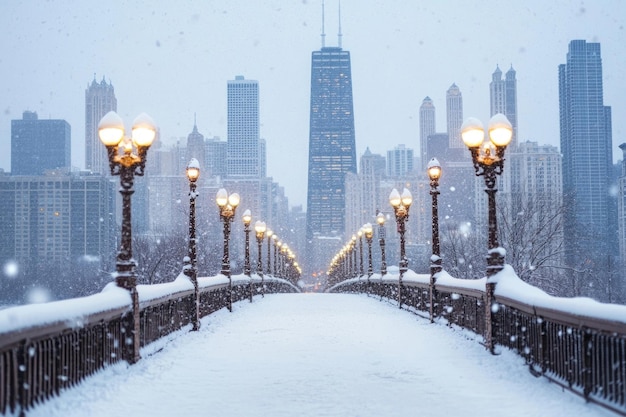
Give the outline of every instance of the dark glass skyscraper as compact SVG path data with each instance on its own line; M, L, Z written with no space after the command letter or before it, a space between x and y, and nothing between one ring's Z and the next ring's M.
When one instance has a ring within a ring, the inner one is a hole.
M36 112L24 111L22 120L11 120L11 174L16 175L43 175L45 171L60 168L70 169L71 163L71 129L69 123L64 120L39 120Z
M588 43L583 40L574 40L570 42L565 64L559 65L560 141L563 158L563 188L567 209L564 223L566 262L572 266L582 266L590 270L598 261L605 265L616 246L616 228L610 225L615 222L611 215L611 202L609 190L611 181L612 154L611 109L603 104L603 89L601 51L599 43Z
M307 208L307 240L312 239L314 235L325 236L344 234L345 214L345 177L348 172L356 173L355 129L354 123L350 53L339 47L324 47L312 53L309 154Z

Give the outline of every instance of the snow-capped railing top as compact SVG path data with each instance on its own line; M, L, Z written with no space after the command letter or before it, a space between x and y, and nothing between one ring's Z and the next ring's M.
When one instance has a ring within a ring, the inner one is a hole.
M538 316L548 317L561 323L578 327L585 326L626 334L626 306L614 304L602 303L586 297L567 298L551 296L540 289L524 282L516 274L511 265L505 265L504 269L489 280L496 284L495 291L495 301ZM483 278L474 280L460 279L450 276L445 270L438 273L435 288L441 291L463 293L469 295L475 295L484 294L487 280ZM430 280L430 274L418 274L410 270L403 275L403 283L408 286L417 286L428 287ZM398 285L399 273L393 270L381 278L380 274L375 274L370 277L370 282L382 282ZM343 281L337 284L333 288L358 282L367 281L367 275Z
M122 314L130 310L132 306L130 294L127 290L117 287L114 283L110 283L99 293L88 296L39 304L33 304L11 307L0 311L0 336L5 344L9 342L5 335L37 328L46 328L48 333L54 333L58 327L80 328L97 321L105 320L109 317ZM167 283L137 286L140 304L143 307L170 298L183 296L194 291L193 285L187 276L180 274L174 281ZM221 288L229 285L228 277L221 275L210 277L198 277L198 286L200 291ZM232 276L233 284L240 284L260 280L254 274L252 278L242 275ZM265 277L266 281L274 280L274 277Z

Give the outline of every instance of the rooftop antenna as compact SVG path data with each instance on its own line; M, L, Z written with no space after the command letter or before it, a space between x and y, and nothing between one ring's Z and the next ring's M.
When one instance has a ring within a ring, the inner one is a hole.
M342 40L341 21L341 1L339 0L339 8L338 12L339 16L339 20L338 39L338 47L341 48L342 48Z
M326 47L325 46L325 37L324 18L324 1L322 1L322 34L321 32L322 48Z

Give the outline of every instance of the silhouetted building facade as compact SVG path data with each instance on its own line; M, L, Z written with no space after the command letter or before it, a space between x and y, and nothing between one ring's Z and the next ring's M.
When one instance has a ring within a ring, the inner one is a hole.
M312 52L309 152L307 207L307 239L311 239L316 234L322 236L343 235L345 226L345 177L347 173L356 173L356 157L350 53L339 47L322 47L320 51Z
M101 82L97 82L94 75L94 79L85 91L85 166L87 170L105 175L109 175L110 171L109 166L109 162L105 146L101 142L98 135L98 125L103 116L110 111L117 111L117 102L112 84L105 81L104 76Z
M71 164L71 128L68 122L64 120L39 120L36 112L24 111L22 120L11 120L11 175L42 175L46 170L61 169L69 170Z
M574 40L570 42L565 64L559 66L560 141L563 158L563 187L565 202L567 208L564 225L566 261L570 266L583 266L587 269L602 268L606 267L611 255L616 254L617 242L616 221L611 214L615 212L612 208L610 189L612 182L612 153L611 108L603 104L603 90L601 49L599 43L588 43L583 40Z
M263 178L261 158L259 107L259 88L258 81L252 80L247 80L242 76L236 76L234 80L229 80L227 86L227 145L228 149L227 158L227 177L232 178Z

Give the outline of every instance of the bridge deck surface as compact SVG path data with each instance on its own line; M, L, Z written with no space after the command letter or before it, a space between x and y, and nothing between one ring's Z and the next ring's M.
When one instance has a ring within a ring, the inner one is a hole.
M319 294L284 294L256 298L253 303L236 303L233 314L223 310L203 319L201 331L194 333L181 332L142 351L143 359L135 365L119 364L108 368L71 390L33 410L28 416L206 416L388 416L392 415L453 416L471 415L492 416L608 416L612 414L542 379L533 378L527 370L522 359L507 351L498 356L491 356L470 333L436 324L386 303L361 295Z

